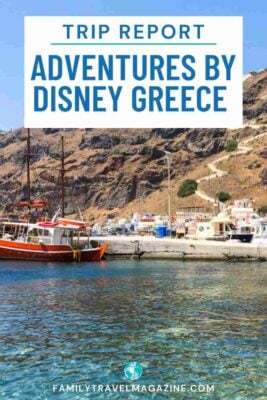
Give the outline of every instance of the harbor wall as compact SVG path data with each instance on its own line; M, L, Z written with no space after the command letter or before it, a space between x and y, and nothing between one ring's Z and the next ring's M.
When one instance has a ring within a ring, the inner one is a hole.
M147 236L108 236L104 237L92 237L89 239L104 243L108 243L109 246L106 253L107 258L129 258L152 259L195 259L218 260L231 260L236 259L253 260L257 259L263 261L267 261L267 244L258 244L227 241L223 242L219 241L185 239L163 238L158 238Z

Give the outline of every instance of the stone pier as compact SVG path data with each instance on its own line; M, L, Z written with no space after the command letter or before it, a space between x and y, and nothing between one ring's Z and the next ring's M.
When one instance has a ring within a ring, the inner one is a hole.
M188 239L160 238L156 238L152 236L107 236L105 237L92 237L89 239L104 243L108 243L107 258L124 258L169 259L195 259L218 260L239 260L237 259L267 261L267 244L258 244L229 241L196 240Z

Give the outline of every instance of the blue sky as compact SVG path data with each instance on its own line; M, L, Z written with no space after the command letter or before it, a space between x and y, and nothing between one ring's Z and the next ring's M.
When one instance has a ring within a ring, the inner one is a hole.
M93 0L0 0L0 128L5 130L22 126L23 120L23 17L27 15L156 15L197 15L240 15L244 17L244 73L261 69L267 67L267 47L266 43L267 33L267 9L266 2L262 0L183 0Z

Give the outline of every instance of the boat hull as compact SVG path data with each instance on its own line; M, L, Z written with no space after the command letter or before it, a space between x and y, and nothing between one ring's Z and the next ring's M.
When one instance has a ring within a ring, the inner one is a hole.
M253 238L253 234L251 233L235 233L233 234L228 236L229 239L234 239L238 240L243 243L249 243L251 242Z
M50 245L30 243L26 243L4 240L0 240L0 259L34 260L43 261L73 262L101 261L107 248L107 243L95 248L77 250L73 250L70 246L60 245Z

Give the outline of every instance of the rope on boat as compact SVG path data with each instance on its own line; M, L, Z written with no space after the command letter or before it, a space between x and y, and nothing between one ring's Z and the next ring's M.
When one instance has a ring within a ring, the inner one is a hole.
M73 260L76 261L81 261L81 250L79 249L74 249L72 250L73 254Z

